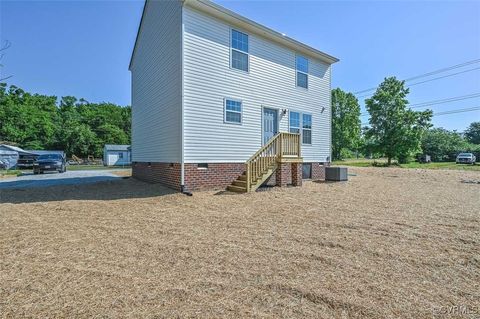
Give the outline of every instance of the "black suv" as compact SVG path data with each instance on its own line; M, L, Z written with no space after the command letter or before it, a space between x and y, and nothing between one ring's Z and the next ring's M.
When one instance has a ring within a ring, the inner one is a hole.
M58 154L44 154L39 156L33 164L33 173L36 174L42 173L46 171L57 171L60 173L66 172L66 160L62 155Z

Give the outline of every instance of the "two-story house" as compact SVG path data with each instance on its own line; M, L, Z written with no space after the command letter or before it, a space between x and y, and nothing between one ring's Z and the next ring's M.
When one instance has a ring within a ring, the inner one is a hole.
M159 182L176 189L186 190L225 188L238 192L254 190L264 183L281 185L301 185L302 179L321 179L331 157L331 65L338 59L250 20L207 0L182 0L161 1L147 0L144 9L129 67L132 75L132 156L133 176L146 181Z

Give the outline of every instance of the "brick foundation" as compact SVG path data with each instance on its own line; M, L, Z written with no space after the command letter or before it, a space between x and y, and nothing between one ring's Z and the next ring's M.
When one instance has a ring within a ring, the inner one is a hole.
M207 168L199 168L197 164L185 164L185 185L188 190L220 189L224 189L234 181L239 176L245 171L245 164L241 163L209 163ZM136 162L132 164L132 176L140 180L152 183L160 183L176 190L180 190L181 182L181 163L154 163Z
M291 164L289 163L279 163L275 174L276 176L276 185L280 187L285 187L290 184L292 183Z
M224 189L245 171L245 164L241 163L209 163L207 168L199 168L197 164L185 164L185 185L188 190L201 190ZM181 174L181 163L156 163L134 162L132 165L132 176L143 181L154 183L159 183L176 190L180 190ZM298 186L302 186L302 163L279 163L277 171L266 181L266 185L284 187L288 185ZM316 162L312 163L312 180L325 180L325 168L330 163L320 163Z
M181 172L181 163L155 163L137 162L133 162L132 165L132 176L140 180L152 183L160 183L168 187L172 188L176 190L180 190Z
M292 163L291 166L292 185L295 186L302 186L302 163Z
M198 164L185 164L185 184L188 190L220 189L224 189L240 176L245 170L245 163L209 163L207 168L198 168Z
M326 162L327 163L321 163L315 162L310 164L312 164L312 180L325 180L325 168L328 166L330 166L330 163Z
M282 187L286 187L287 185L298 186L302 186L302 163L279 163L277 170L274 175L275 177L276 186ZM269 180L267 185L271 185L271 181Z

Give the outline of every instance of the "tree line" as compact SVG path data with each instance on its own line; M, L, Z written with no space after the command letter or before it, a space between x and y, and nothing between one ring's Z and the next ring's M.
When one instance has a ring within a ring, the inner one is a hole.
M46 150L64 150L69 157L73 155L84 157L91 155L102 157L104 144L130 144L131 136L131 106L121 106L110 103L90 103L84 99L80 99L70 96L66 96L59 99L55 96L28 93L16 86L0 83L0 143L6 143L19 146L25 149Z
M358 100L354 94L345 92L339 88L332 90L332 159L341 159L358 156L387 157L389 163L393 160L404 162L410 161L420 154L429 154L434 161L452 161L459 152L474 152L480 159L480 122L473 122L465 132L448 131L442 128L432 128L431 121L432 114L431 110L421 111L413 111L408 106L408 91L403 82L393 77L384 79L371 98L366 99L366 108L370 115L369 127L362 127L360 118L361 112ZM0 83L0 142L19 146L25 149L50 150L64 150L69 157L74 154L80 157L94 156L102 157L104 144L130 144L131 136L131 106L124 107L110 103L93 103L67 95L59 99L55 96L28 93L16 86Z
M386 157L388 166L394 160L403 163L411 161L422 154L430 155L433 161L454 161L457 154L461 152L470 152L480 155L480 122L473 122L465 132L450 131L442 128L433 128L431 122L433 114L431 110L415 111L409 108L409 102L407 98L409 91L404 82L392 77L388 77L378 87L372 97L365 100L366 108L370 116L369 121L369 126L362 127L360 105L355 95L337 88L332 91L332 153L333 159L343 159L351 157Z

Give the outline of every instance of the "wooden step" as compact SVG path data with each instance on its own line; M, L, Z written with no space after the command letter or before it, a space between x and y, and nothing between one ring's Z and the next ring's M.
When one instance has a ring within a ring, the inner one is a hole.
M235 180L232 184L235 186L237 186L241 187L246 188L247 182L246 184L246 180L237 180L239 179Z
M246 191L246 187L237 186L233 185L229 185L228 187L227 185L227 190L232 192L241 193L245 193Z
M246 181L246 179L247 179L245 174L243 174L237 178L237 180Z

